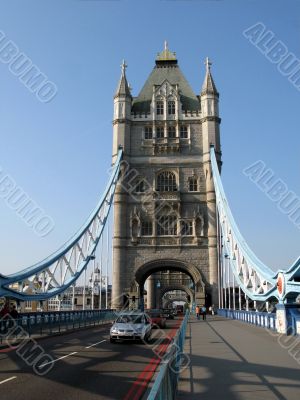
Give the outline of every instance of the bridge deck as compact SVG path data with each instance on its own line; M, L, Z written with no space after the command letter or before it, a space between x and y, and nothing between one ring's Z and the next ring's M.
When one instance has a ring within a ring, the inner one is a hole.
M210 399L243 400L256 399L270 400L278 399L299 400L300 396L300 337L292 337L280 336L276 333L241 322L218 317L207 317L207 321L197 321L193 315L187 329L187 335L185 349L190 358L190 366L182 372L179 383L177 399L199 399L203 400Z

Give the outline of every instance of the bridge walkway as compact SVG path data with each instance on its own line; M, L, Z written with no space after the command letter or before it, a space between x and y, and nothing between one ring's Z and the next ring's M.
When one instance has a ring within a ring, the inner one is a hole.
M179 382L177 400L194 399L208 400L215 399L238 400L287 400L299 400L300 396L300 336L282 336L275 332L241 322L216 316L214 317L208 316L206 321L197 321L195 317L191 316L186 335L185 351L190 358L190 364L181 374Z

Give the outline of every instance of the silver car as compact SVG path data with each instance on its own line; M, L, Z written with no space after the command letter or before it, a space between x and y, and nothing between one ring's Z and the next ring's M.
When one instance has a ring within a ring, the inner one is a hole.
M110 330L110 342L113 343L117 340L136 340L149 341L151 334L151 321L145 313L137 311L130 311L124 312L123 310L119 315L115 322L113 324Z

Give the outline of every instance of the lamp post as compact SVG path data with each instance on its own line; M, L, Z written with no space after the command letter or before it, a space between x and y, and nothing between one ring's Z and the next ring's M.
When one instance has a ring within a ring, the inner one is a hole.
M227 279L228 291L227 289L228 293L228 307L230 310L231 306L230 285L230 279L229 262L229 258L228 254L225 254L224 256L226 260L227 268Z

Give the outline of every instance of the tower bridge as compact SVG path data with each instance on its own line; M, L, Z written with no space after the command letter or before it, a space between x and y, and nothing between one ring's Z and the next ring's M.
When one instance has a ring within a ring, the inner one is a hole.
M207 58L205 62L205 75L201 90L194 92L181 70L175 53L170 51L166 43L164 50L157 55L154 67L137 97L132 95L126 76L126 62L122 64L121 75L114 97L113 142L111 176L98 204L81 229L56 252L37 264L7 276L0 275L0 296L19 301L37 301L42 303L76 286L77 281L83 286L98 262L106 269L112 263L112 307L117 310L129 305L143 309L145 299L148 307L154 307L159 302L165 289L184 288L193 303L211 305L221 308L243 309L264 307L268 312L271 303L285 308L285 304L294 304L300 292L300 258L288 269L275 272L259 260L242 236L231 212L221 180L222 157L220 139L219 94L211 72L211 61ZM113 258L109 257L112 246Z

